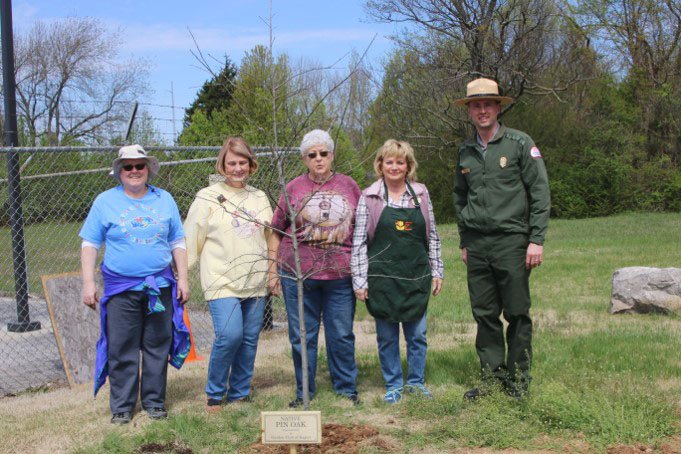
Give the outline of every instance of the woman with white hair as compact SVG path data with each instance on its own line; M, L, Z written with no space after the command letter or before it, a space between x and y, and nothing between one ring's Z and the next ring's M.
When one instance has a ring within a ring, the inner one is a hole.
M270 283L275 294L283 293L289 322L289 333L297 386L296 398L289 403L290 408L303 405L301 341L299 323L297 282L303 279L304 318L307 335L306 340L310 397L315 395L316 387L315 379L318 353L317 347L320 323L324 324L328 365L334 391L355 404L359 402L356 385L357 372L353 327L355 304L350 268L354 214L361 192L356 182L348 176L334 172L332 165L335 157L333 140L325 130L313 130L305 135L300 146L301 156L309 171L289 182L279 200L273 218L274 248L270 251L278 266L278 280L276 270L272 269ZM293 234L297 240L299 260L297 264L294 257ZM296 220L292 226L291 217Z
M100 302L101 335L97 345L94 395L109 377L112 424L130 423L140 390L142 407L151 419L162 419L168 417L165 405L167 363L180 369L190 349L189 332L183 321L183 305L189 297L186 248L183 229L177 205L169 193L148 183L157 174L160 167L157 159L148 155L139 144L121 147L110 174L119 181L119 185L100 194L95 200L79 234L82 239L81 258L83 284L82 299L84 304L94 309L99 300L95 283L95 265L99 248L105 246L101 271L105 289ZM175 264L177 278L171 268L171 261Z

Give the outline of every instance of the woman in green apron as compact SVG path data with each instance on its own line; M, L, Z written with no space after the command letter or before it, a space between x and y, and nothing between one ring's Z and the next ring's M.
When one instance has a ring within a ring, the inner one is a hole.
M437 231L431 202L425 185L415 182L417 165L412 147L408 143L390 139L378 150L373 166L380 179L363 191L357 207L351 264L355 296L366 303L369 312L375 319L380 363L387 390L383 401L392 404L399 402L405 392L416 393L433 398L424 383L427 344L426 339L426 311L430 293L437 295L441 290L443 275L443 265L441 257L441 244ZM399 333L400 323L406 340L408 370L406 384L404 382L399 349Z

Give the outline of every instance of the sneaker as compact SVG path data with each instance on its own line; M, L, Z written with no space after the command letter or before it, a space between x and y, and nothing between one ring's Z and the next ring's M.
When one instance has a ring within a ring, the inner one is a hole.
M405 391L411 394L419 393L422 397L429 399L433 399L432 393L422 384L414 384L412 385L407 385L404 387Z
M116 413L112 415L111 422L113 424L121 425L128 424L131 420L131 412L122 412L120 413Z
M150 419L158 420L167 418L168 414L168 412L162 407L155 407L153 408L145 409L146 412Z
M289 408L298 408L303 406L304 404L303 399L299 397L298 397L288 403Z
M392 405L400 402L402 398L402 388L398 388L389 391L384 395L383 400L385 402Z

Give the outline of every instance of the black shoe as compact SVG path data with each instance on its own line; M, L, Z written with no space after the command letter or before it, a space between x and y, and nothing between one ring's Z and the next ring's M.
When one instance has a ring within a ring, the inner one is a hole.
M153 408L145 409L150 419L158 420L167 418L168 414L168 412L162 407L155 407Z
M290 407L288 408L298 408L304 405L303 399L298 397L297 398L289 402L288 406Z
M520 401L527 396L528 392L526 389L520 389L516 387L512 386L508 386L510 387L506 387L505 392L506 394L517 401Z
M131 412L122 412L120 413L116 413L112 415L111 422L113 424L122 425L130 423L131 419Z
M463 398L464 396L464 400L466 400L470 401L475 400L488 394L488 393L484 392L479 388L476 387L471 389L464 393Z
M252 402L252 398L249 396L245 396L240 398L229 400L231 399L227 399L226 402L228 404L239 403L244 402L242 403Z
M351 401L354 406L356 406L360 404L361 402L359 398L357 393L352 393L354 394L347 394L342 396L344 397Z

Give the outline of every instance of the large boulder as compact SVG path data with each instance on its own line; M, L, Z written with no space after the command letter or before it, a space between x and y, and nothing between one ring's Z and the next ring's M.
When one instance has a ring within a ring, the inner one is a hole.
M667 314L672 313L681 314L681 269L675 268L627 267L614 272L612 282L612 295L610 307L610 313L656 313Z

